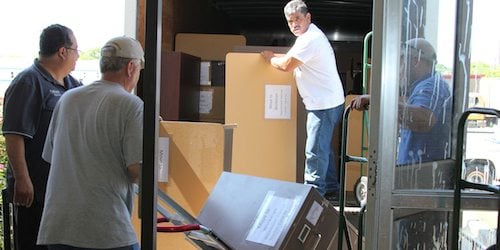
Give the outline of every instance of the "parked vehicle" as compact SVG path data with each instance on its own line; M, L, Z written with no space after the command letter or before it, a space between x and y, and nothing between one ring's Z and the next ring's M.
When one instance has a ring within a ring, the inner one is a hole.
M496 171L494 163L488 159L484 159L478 158L476 159L467 159L464 161L465 165L465 170L463 171L465 180L476 183L483 184L492 184L496 177Z

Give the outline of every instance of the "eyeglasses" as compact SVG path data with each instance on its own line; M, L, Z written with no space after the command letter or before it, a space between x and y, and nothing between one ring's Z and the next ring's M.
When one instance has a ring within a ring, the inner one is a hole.
M65 47L66 49L76 51L79 55L81 52L81 50L69 47Z

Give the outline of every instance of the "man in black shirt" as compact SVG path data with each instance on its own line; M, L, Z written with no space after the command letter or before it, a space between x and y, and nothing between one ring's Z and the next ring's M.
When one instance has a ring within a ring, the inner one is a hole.
M79 57L77 41L72 31L68 28L57 23L44 29L40 36L40 45L39 58L34 60L34 64L20 73L11 83L5 93L3 114L4 120L2 129L5 139L8 158L8 169L7 176L9 199L14 205L14 230L15 248L24 250L37 249L46 249L46 247L36 246L37 235L44 203L46 184L50 165L41 158L48 126L50 122L53 110L61 95L67 90L82 85L79 81L68 74L74 70L76 62Z

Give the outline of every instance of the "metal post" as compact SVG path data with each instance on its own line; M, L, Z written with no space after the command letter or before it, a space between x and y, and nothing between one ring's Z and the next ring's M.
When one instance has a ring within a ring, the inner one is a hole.
M379 83L380 87L370 89L370 112L377 115L370 115L369 143L370 147L368 154L369 159L368 166L368 183L366 225L366 249L391 249L392 237L393 212L391 208L393 187L398 123L397 122L397 106L399 96L398 79L399 51L401 38L402 0L384 0L373 2L373 16L372 57L372 75L373 82Z
M238 126L235 124L225 124L227 125L223 125L224 133L224 155L223 159L224 159L223 167L223 171L230 172L232 171L232 158L233 138L233 130Z
M141 248L154 250L156 247L156 228L157 198L157 171L156 166L158 165L157 152L157 143L159 131L159 112L158 108L159 104L159 93L160 79L159 75L161 66L161 51L162 9L162 0L146 1L145 44L145 63L143 88L144 110L143 149L143 161L141 183L140 208L142 217L141 220Z
M471 26L472 24L472 13L473 1L468 0L466 1L458 1L456 9L456 22L455 47L455 56L453 76L454 98L454 110L457 110L457 114L466 109L467 103L459 100L464 100L469 87L470 53ZM455 187L454 193L455 197L454 204L454 211L452 221L452 237L450 237L451 243L451 249L458 249L458 233L461 218L460 213L460 191L461 167L463 156L464 136L465 131L463 127L465 120L461 121L462 117L458 115L454 118L452 133L457 130L457 134L452 134L452 138L456 138L456 143L453 144L452 152L456 153L453 157L457 162L457 167L460 163L460 172L455 172L460 175L455 177L456 183L454 183Z

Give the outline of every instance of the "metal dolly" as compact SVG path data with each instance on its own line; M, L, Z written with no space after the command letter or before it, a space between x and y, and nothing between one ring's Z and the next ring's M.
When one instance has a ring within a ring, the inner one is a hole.
M349 105L345 110L343 116L343 123L341 135L342 140L341 144L340 175L340 183L339 212L340 216L339 221L338 249L342 249L343 237L347 238L346 239L348 249L352 249L351 244L347 230L345 210L346 162L360 162L360 177L355 186L355 194L360 206L358 225L358 249L362 249L364 215L366 210L366 190L362 190L367 188L367 178L364 174L364 169L363 165L368 162L364 156L368 151L368 147L365 146L366 136L365 131L369 130L369 121L367 112L363 112L362 118L361 145L361 156L353 156L347 155L348 118L351 109ZM368 76L368 71L371 70L372 64L368 61L369 53L369 45L373 32L369 31L365 36L363 40L362 86L362 94L367 94L367 86L369 81ZM364 193L364 195L360 194L357 193Z
M338 231L338 249L342 249L343 243L343 238L345 237L348 249L352 249L351 243L347 229L347 225L345 213L345 203L346 181L346 162L352 162L367 163L368 161L365 157L353 156L347 155L346 146L347 148L348 126L348 122L349 114L351 109L349 105L344 111L343 116L342 131L341 135L342 141L341 140L340 169L340 178L339 183L340 187L339 196L339 220ZM362 249L363 231L364 224L363 226L364 213L366 208L366 203L359 201L361 206L360 215L358 223L358 249Z
M452 244L451 249L459 249L459 241L460 243L459 234L460 223L461 201L462 189L471 189L485 191L495 195L499 203L499 213L500 211L500 186L474 183L462 179L462 170L464 137L465 125L468 117L472 114L487 114L500 117L500 111L498 110L487 108L470 108L461 115L458 125L457 143L456 152L456 163L454 179L455 177L455 183L453 207L452 230ZM497 232L497 246L500 241L500 237L498 231ZM500 225L500 219L497 219L497 230Z

